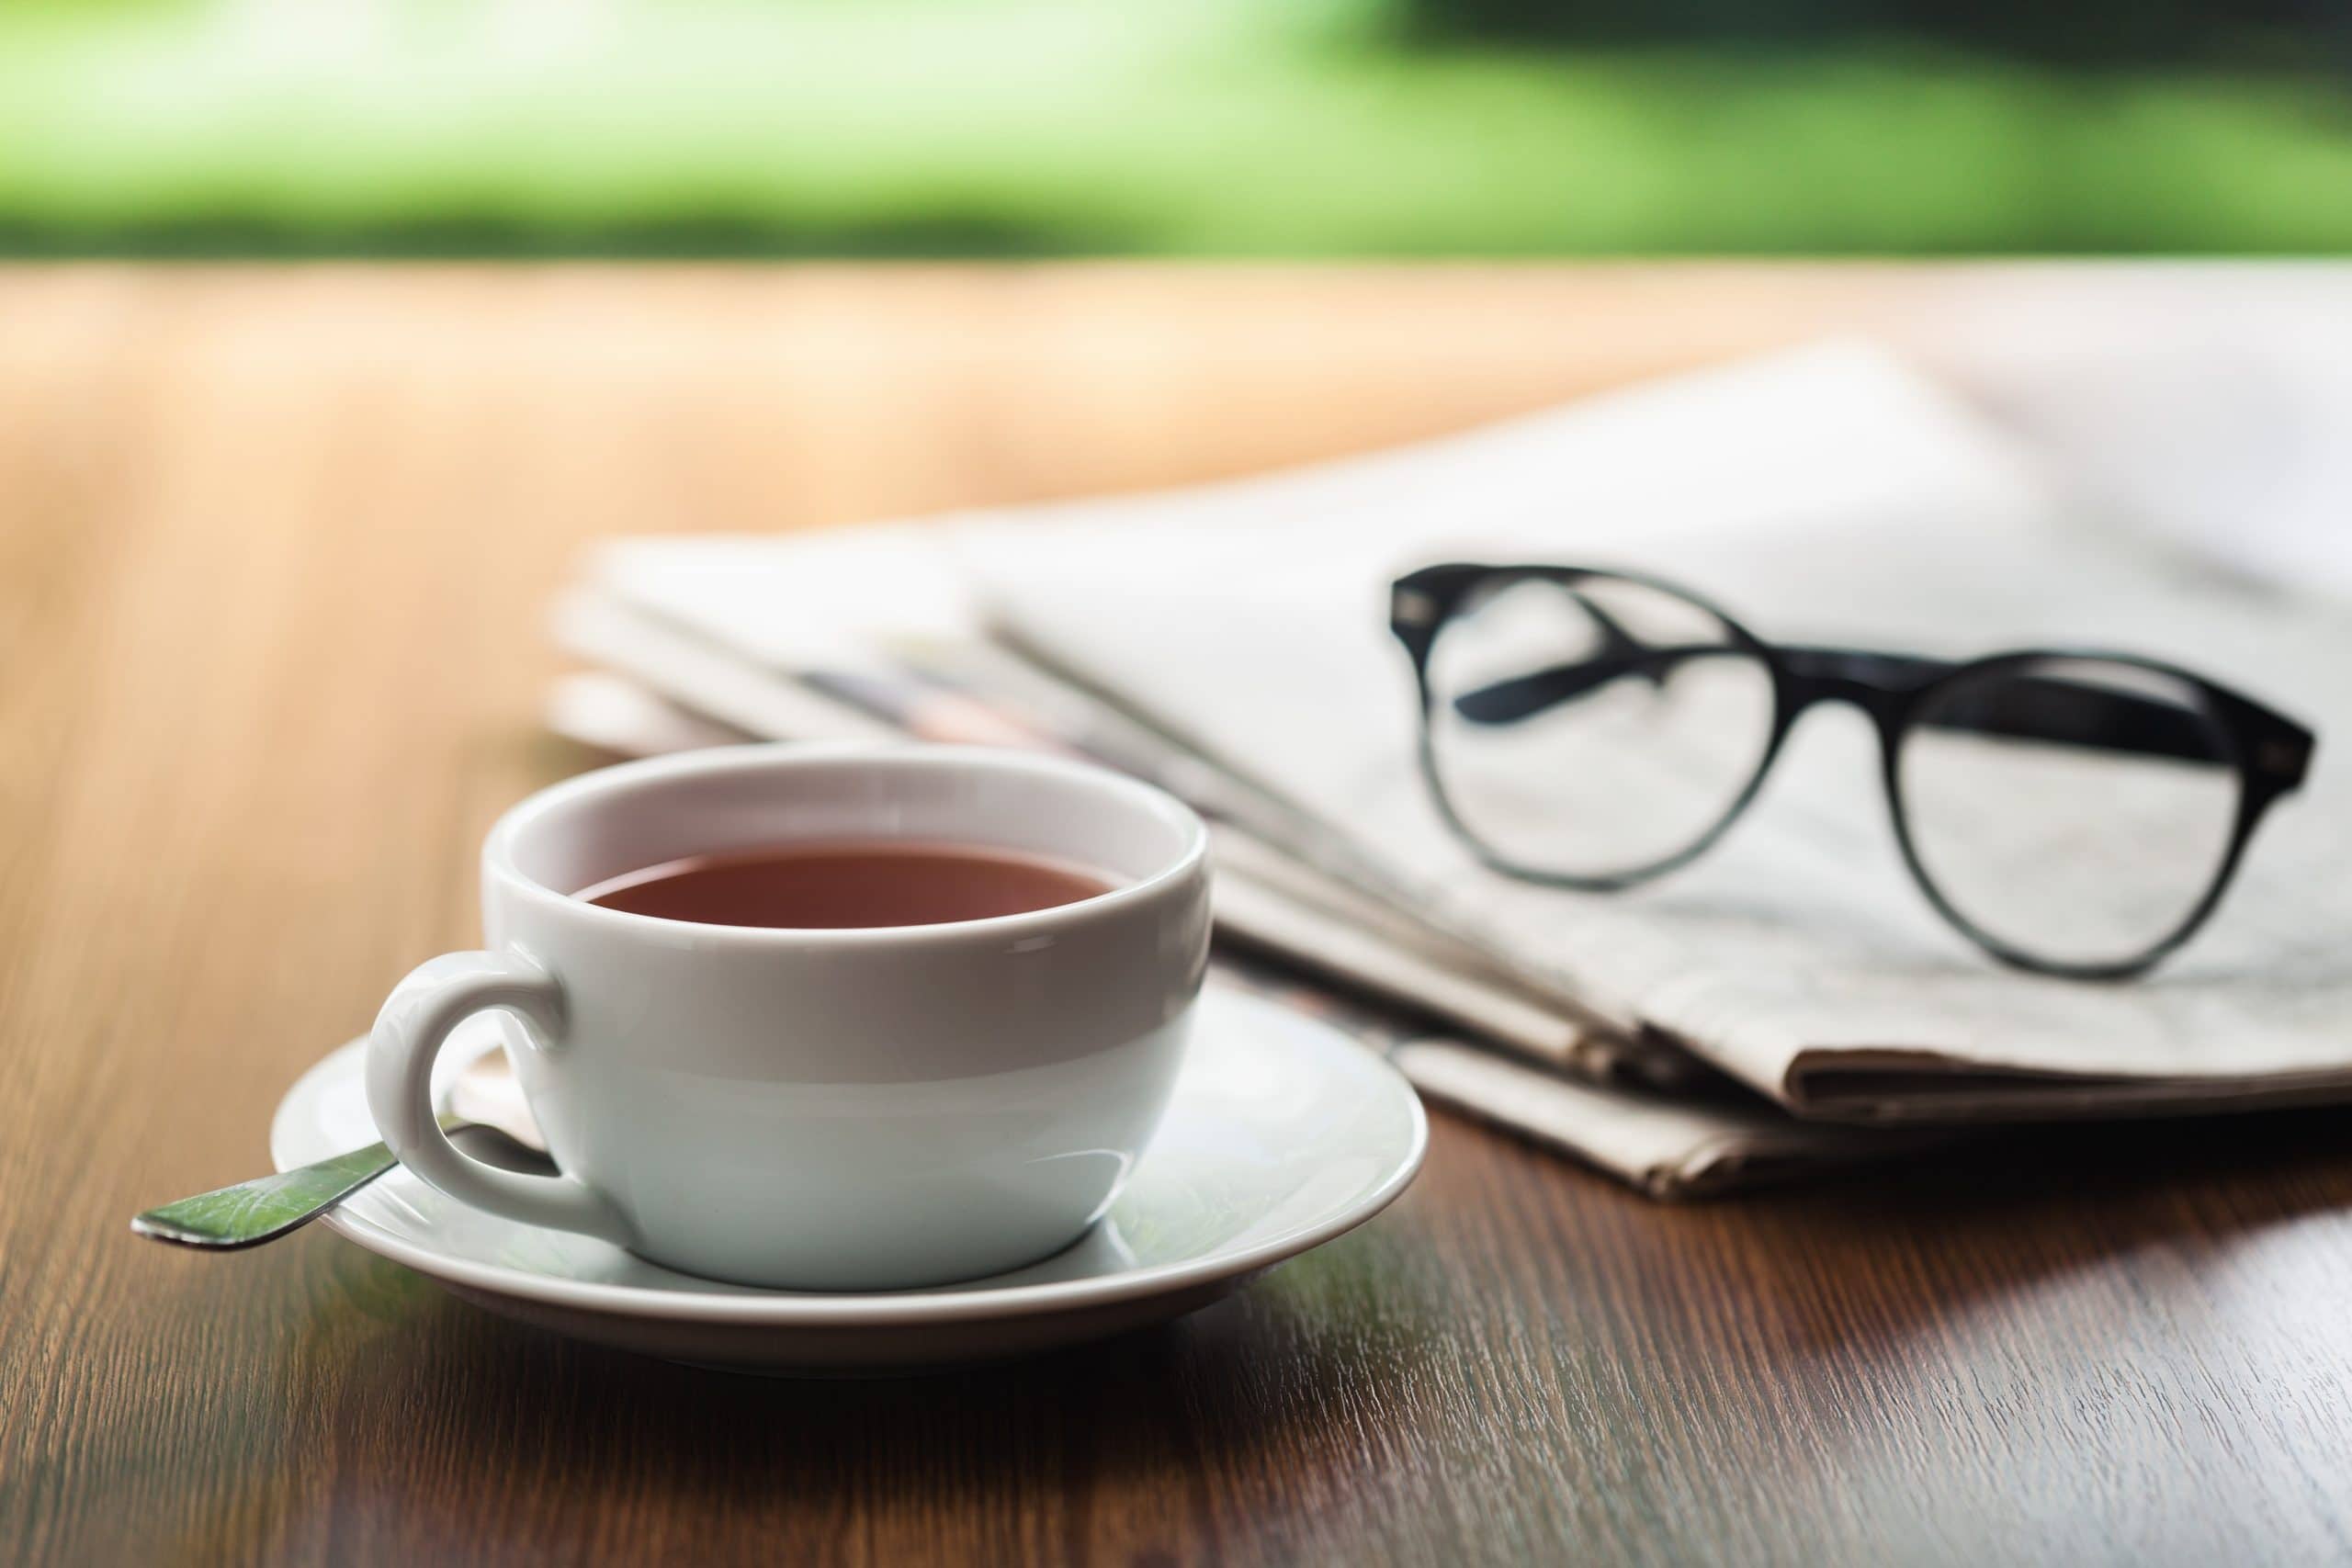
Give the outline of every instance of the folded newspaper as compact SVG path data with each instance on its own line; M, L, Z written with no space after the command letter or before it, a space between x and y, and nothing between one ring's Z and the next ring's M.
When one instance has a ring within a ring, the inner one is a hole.
M639 539L601 550L562 619L574 649L733 733L804 734L817 715L885 733L913 717L891 671L920 670L933 711L915 731L989 734L1008 694L1022 723L1167 782L1213 813L1236 852L1234 926L1290 931L1289 955L1308 964L1355 941L1357 974L1425 1004L1465 1037L1548 1064L1527 1086L1634 1096L1724 1132L1741 1116L1839 1159L1883 1145L1801 1122L1945 1122L2200 1110L2343 1097L2352 1083L2352 867L2345 779L2325 741L2352 722L2339 672L2352 664L2352 634L2339 611L2246 589L2068 513L2061 492L1972 413L1876 350L1850 344L1804 351L1610 396L1425 446L1237 484L784 539ZM1441 826L1414 766L1408 675L1385 633L1385 582L1396 570L1440 557L1637 564L1706 590L1766 634L1965 655L2010 646L2100 643L2165 654L2256 693L2312 723L2324 738L2313 776L2268 822L2228 904L2200 940L2146 980L2111 986L2044 979L1996 968L1937 921L1900 869L1863 728L1827 714L1803 726L1758 807L1709 856L1650 888L1577 896L1521 884L1480 868ZM1550 1140L1615 1166L1555 1116ZM1468 1067L1531 1073L1519 1060L1471 1052ZM1781 1109L1723 1099L1727 1081Z

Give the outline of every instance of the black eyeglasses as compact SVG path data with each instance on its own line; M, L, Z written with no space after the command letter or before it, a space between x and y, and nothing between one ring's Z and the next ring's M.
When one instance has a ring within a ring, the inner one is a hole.
M1617 890L1679 867L1709 847L1752 800L1798 716L1819 702L1847 702L1875 724L1897 842L1915 879L1945 919L1998 960L2035 972L2086 978L2120 977L2143 970L2187 940L2214 910L2265 811L2303 780L2314 741L2310 730L2245 697L2169 664L2131 655L2063 649L2013 652L1965 662L1852 649L1767 644L1699 596L1644 576L1570 567L1443 564L1417 570L1393 584L1390 625L1412 658L1420 692L1423 767L1444 817L1487 863L1518 877L1583 890Z

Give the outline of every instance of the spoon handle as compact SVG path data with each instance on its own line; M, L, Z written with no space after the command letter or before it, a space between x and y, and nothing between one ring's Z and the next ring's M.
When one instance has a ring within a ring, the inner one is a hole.
M132 1232L156 1240L212 1250L243 1248L277 1239L328 1212L398 1163L388 1145L379 1142L317 1162L173 1201L133 1216ZM453 1135L488 1131L454 1113L438 1118L445 1132Z
M322 1161L175 1201L136 1215L130 1223L134 1233L158 1240L209 1249L231 1249L261 1244L288 1233L329 1210L397 1164L388 1145L379 1142Z

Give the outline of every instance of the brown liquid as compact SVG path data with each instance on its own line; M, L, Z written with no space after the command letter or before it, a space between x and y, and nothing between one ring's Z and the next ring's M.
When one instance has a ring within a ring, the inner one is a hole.
M1096 874L1025 854L983 847L944 843L819 841L676 860L607 879L573 895L599 907L675 920L733 926L797 929L872 928L963 921L1040 910L1108 892L1114 884Z

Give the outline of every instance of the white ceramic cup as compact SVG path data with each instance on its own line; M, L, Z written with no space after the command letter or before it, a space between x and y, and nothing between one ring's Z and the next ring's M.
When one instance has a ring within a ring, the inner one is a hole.
M1205 829L1188 808L1150 785L1079 762L982 748L760 746L715 749L613 767L549 788L515 806L491 830L482 856L484 951L443 955L414 970L383 1005L368 1050L368 1103L387 1144L416 1176L454 1199L515 1221L590 1234L680 1270L763 1287L836 1290L910 1287L992 1274L1050 1255L1078 1239L1109 1205L1166 1108L1205 964L1210 925ZM684 922L605 908L571 896L610 876L685 857L806 840L899 839L1001 847L1096 869L1117 886L1058 908L955 923L865 929L779 930ZM431 1089L435 1055L458 1022L493 1010L560 1176L499 1171L458 1152L436 1122Z

